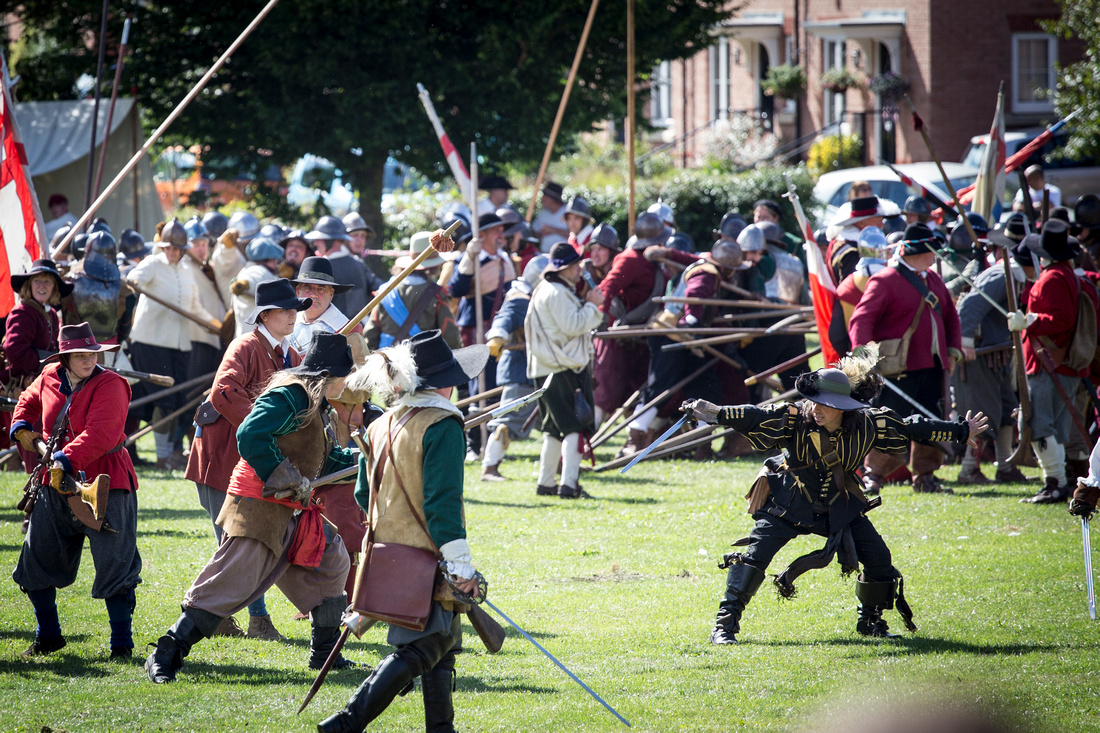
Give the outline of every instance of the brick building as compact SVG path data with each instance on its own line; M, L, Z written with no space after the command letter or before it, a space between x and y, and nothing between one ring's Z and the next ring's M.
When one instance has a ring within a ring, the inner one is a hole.
M937 153L945 160L959 160L971 136L987 132L995 109L999 81L1005 80L1007 129L1021 128L1053 122L1053 107L1047 92L1055 83L1055 62L1065 64L1080 58L1084 50L1078 41L1055 38L1042 31L1040 21L1059 17L1055 0L747 0L744 9L712 33L714 44L689 59L662 64L654 71L649 112L651 122L659 129L654 142L676 142L674 153L678 164L690 165L702 155L703 132L721 121L748 114L778 135L786 151L802 151L819 133L856 133L864 140L864 161L871 164L878 158L900 162L929 159L924 143L909 123L909 110L903 101L893 108L866 87L835 94L821 87L820 76L828 69L844 66L865 81L890 71L910 82L909 95L928 127ZM799 62L807 71L809 82L803 99L789 101L765 96L760 83L772 65Z

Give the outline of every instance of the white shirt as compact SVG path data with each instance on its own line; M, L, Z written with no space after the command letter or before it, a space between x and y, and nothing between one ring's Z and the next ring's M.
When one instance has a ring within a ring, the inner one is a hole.
M335 333L350 321L336 306L330 305L317 320L310 323L305 322L305 311L298 312L294 331L289 338L289 343L295 350L304 355L310 345L313 332L320 332Z
M127 275L126 280L170 303L206 321L214 319L202 305L192 269L181 263L171 265L163 251L144 259ZM183 316L143 296L139 298L134 317L134 323L130 337L132 342L146 344L189 352L191 340L189 325L191 321Z
M70 212L66 212L65 214L45 224L45 238L47 242L51 242L53 238L60 229L65 226L71 226L77 223L78 219Z
M1061 206L1062 202L1062 194L1060 188L1051 184L1045 184L1044 189L1029 189L1033 206L1037 207L1041 206L1043 197L1043 190L1049 191L1049 201L1051 208ZM1023 189L1019 189L1012 201L1022 203L1023 201Z
M273 349L280 347L282 347L284 354L286 354L288 348L291 348L289 337L285 338L281 341L277 341L264 324L260 324L256 329L259 333L265 337Z
M567 229L564 219L565 215L565 206L561 205L556 213L544 207L532 222L532 229L540 238L540 248L543 253L548 253L554 244L567 241L567 236L562 234L547 232L543 234L539 234L541 227L548 226L563 230Z

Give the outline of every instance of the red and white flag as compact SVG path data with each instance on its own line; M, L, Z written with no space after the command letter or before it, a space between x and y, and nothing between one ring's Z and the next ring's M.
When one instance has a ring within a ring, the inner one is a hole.
M984 151L978 175L974 185L974 196L971 206L971 210L981 215L988 221L994 221L993 216L995 204L1004 194L1006 153L1003 82L998 94L996 110L986 147Z
M38 258L44 246L44 222L32 184L26 153L16 126L11 99L4 75L0 73L0 107L0 200L0 317L6 316L15 305L15 296L10 283L11 273L19 274L29 270L33 261Z
M840 356L831 343L828 333L837 296L836 286L833 281L831 273L824 260L819 247L813 239L809 239L803 244L807 257L807 266L812 303L825 365L830 365L839 360Z
M443 150L445 157L460 190L464 201L472 201L476 192L471 187L472 183L470 175L456 149L449 139L440 121L430 97L425 87L418 83L418 95L421 100Z

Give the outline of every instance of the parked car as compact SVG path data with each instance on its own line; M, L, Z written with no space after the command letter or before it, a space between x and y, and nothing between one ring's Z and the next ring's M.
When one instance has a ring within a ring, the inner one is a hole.
M875 195L881 199L889 199L901 207L909 196L920 192L916 189L905 185L889 167L880 165L845 169L826 173L820 177L814 189L814 198L824 208L819 219L819 226L824 226L834 219L838 208L846 201L852 182L863 180L869 182ZM919 162L895 166L902 172L927 186L945 201L948 197L939 170L934 162ZM949 162L944 164L944 169L955 189L969 185L976 179L978 170L975 166Z
M1063 147L1069 134L1063 129L1058 132L1023 164L1023 168L1039 162L1043 166L1046 183L1058 186L1063 193L1063 205L1071 205L1085 193L1100 193L1100 167L1094 157L1069 158L1057 155L1056 151ZM1043 127L1005 133L1006 157L1011 156L1044 131ZM989 137L987 133L973 137L961 160L964 165L979 166ZM1019 178L1014 173L1006 176L1006 202L1010 202L1019 188Z

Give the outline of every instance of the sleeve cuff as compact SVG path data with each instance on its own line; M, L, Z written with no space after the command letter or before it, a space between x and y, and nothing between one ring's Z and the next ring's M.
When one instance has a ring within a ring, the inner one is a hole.
M62 466L66 473L73 474L74 472L70 461L63 451L58 450L52 456L52 460L59 462Z
M961 361L963 359L963 355L960 349L953 347L949 347L947 350L948 355L952 357L957 361Z
M9 432L9 437L12 441L16 441L15 436L18 431L25 429L29 430L33 429L32 424L25 420L19 420L13 424Z
M961 344L963 348L971 348L971 349L975 348L975 338L965 338L965 337L961 339Z

